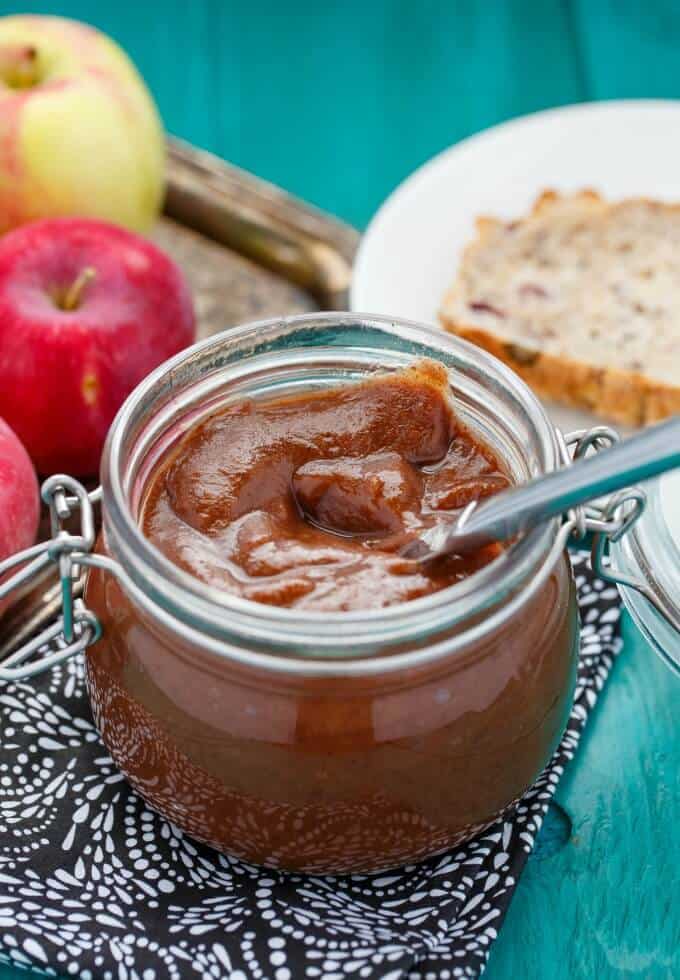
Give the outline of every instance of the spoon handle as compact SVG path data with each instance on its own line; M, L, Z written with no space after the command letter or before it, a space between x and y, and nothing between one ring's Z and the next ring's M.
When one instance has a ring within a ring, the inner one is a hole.
M466 518L452 528L443 550L458 549L458 538L466 550L496 541L506 540L514 535L567 511L571 508L680 466L680 414L591 457L577 461L570 465L495 496L475 507Z

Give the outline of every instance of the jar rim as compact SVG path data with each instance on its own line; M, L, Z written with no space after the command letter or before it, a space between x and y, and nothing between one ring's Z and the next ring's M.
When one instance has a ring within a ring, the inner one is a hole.
M533 428L541 454L542 473L558 467L560 455L555 429L537 398L517 375L490 354L444 331L393 317L333 312L263 320L228 329L186 349L153 371L133 392L120 409L109 432L102 460L103 501L107 542L146 600L173 614L179 623L215 638L241 636L257 647L286 648L285 659L298 656L308 662L305 648L334 661L361 658L363 648L408 642L414 633L441 630L443 621L456 624L473 610L485 609L502 584L508 594L517 589L531 571L546 565L559 524L557 520L527 532L498 558L464 581L422 597L378 609L343 612L305 611L262 604L212 587L177 566L143 535L130 500L130 479L126 472L131 438L163 397L168 405L186 389L188 378L200 382L201 372L215 384L229 375L255 369L258 355L274 363L278 354L266 348L296 332L370 330L377 336L398 338L401 356L437 358L437 351L474 367L506 393ZM281 351L283 361L302 348L285 346ZM241 346L243 353L232 360L224 352ZM362 347L351 346L348 357L359 358ZM319 346L310 350L309 363L320 356ZM348 350L339 343L333 351Z

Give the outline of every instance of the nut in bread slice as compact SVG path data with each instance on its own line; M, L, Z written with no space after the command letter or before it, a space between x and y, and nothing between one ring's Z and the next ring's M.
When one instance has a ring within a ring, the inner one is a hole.
M490 351L514 369L541 397L596 413L622 423L641 425L680 412L680 207L638 198L610 204L591 190L565 196L549 191L540 196L529 215L512 223L484 217L477 221L478 237L465 249L456 281L443 300L439 318L446 329Z

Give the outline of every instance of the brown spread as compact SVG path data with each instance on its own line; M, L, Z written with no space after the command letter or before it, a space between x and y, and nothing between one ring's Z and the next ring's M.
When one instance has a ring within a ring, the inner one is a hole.
M149 491L143 515L143 533L179 566L212 585L255 601L305 610L354 610L403 602L451 586L495 558L498 545L464 557L454 556L423 566L399 556L404 542L446 515L448 520L470 501L507 487L509 480L492 452L465 429L451 407L445 368L433 362L421 362L414 368L333 389L276 399L236 403L214 414L185 436L169 462L156 474Z

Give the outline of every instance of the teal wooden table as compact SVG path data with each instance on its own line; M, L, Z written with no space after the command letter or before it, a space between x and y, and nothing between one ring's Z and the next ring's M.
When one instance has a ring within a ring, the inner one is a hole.
M3 3L3 10L57 13L92 21L119 40L133 57L156 95L167 129L275 182L362 227L388 192L416 166L444 147L480 129L522 113L580 100L623 97L680 97L680 6L672 0L580 0L576 2L438 2L269 0L248 4L226 0L111 0L46 2ZM561 784L538 845L521 880L485 975L491 980L680 978L680 686L625 620L625 646L573 765ZM0 980L20 975L0 968Z

